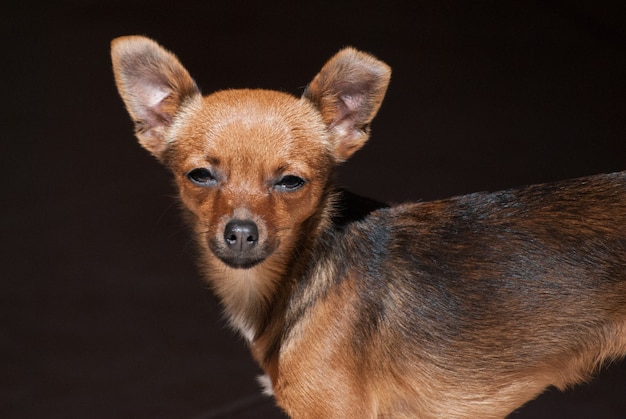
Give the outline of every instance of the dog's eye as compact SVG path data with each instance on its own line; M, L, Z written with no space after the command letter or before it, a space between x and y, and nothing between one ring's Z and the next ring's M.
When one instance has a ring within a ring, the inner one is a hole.
M304 185L306 181L298 176L292 175L286 175L281 178L276 182L274 186L277 190L284 191L294 191L300 188Z
M217 182L216 178L212 175L211 171L205 168L198 168L192 170L187 174L187 178L193 183L199 186L207 187L208 186L213 186Z

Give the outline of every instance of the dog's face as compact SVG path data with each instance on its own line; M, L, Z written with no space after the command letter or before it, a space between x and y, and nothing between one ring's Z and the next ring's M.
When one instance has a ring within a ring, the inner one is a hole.
M310 84L302 98L267 90L238 90L222 91L203 97L193 80L175 56L147 38L132 36L115 39L112 44L112 59L117 86L136 127L136 134L141 144L169 168L175 176L183 203L193 216L196 232L214 270L248 270L263 266L280 276L293 256L296 247L308 230L307 221L320 212L333 167L359 149L368 138L370 123L380 106L390 77L390 67L371 56L349 48L341 51L327 63Z
M286 263L299 239L302 224L317 212L328 182L329 174L335 162L327 130L317 111L308 100L298 99L286 94L263 90L231 90L217 93L189 102L168 134L168 140L172 145L164 156L165 161L175 175L182 201L192 214L201 241L220 262L231 268L246 269L276 258L275 263Z

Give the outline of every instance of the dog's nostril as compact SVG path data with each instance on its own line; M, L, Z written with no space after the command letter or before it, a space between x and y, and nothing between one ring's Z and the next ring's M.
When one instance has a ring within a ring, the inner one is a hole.
M253 221L247 220L234 220L227 223L224 232L224 239L227 246L233 250L240 251L247 251L256 245L259 239L258 227Z

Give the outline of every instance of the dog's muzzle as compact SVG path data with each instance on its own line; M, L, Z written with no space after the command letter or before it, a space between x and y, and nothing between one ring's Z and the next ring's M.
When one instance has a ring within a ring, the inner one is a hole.
M261 262L271 253L260 241L259 229L256 223L251 220L234 219L230 221L225 225L223 233L223 241L217 246L212 246L210 241L209 246L214 253L226 264L231 267L245 269L250 268Z

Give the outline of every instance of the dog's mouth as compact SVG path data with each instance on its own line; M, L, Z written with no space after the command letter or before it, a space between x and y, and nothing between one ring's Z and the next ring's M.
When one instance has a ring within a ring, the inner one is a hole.
M266 259L264 258L237 257L239 256L229 257L217 254L215 255L225 264L231 268L238 269L249 269L262 263Z

